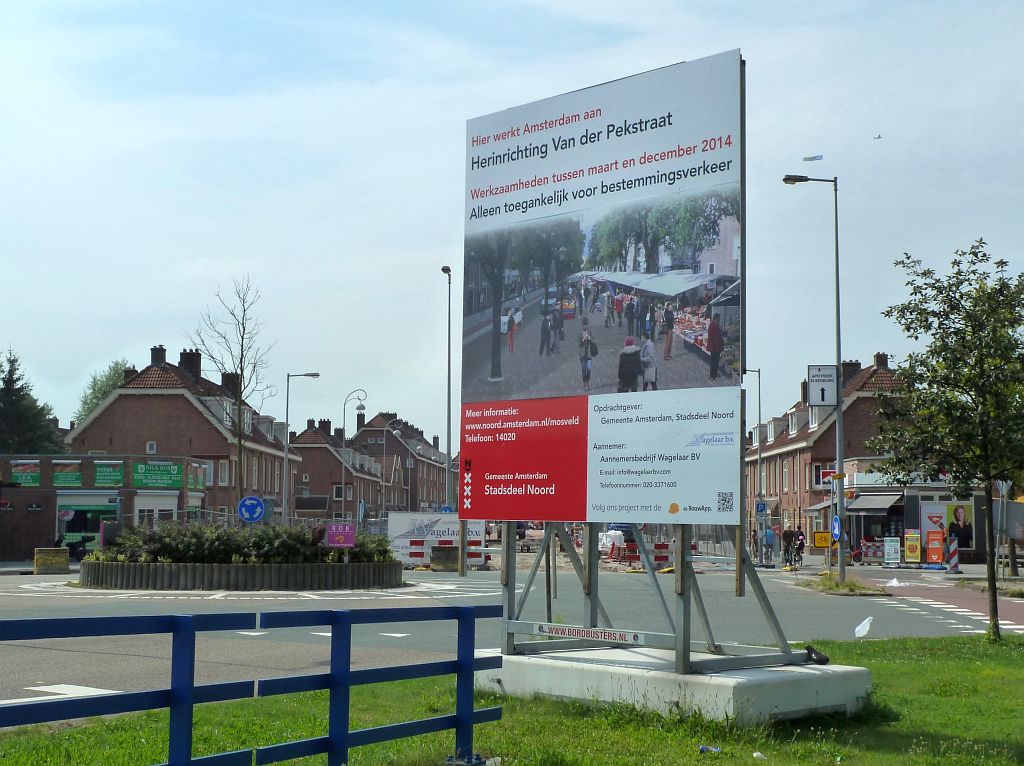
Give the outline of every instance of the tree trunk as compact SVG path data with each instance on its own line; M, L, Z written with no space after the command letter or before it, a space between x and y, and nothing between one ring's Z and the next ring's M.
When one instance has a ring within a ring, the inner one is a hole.
M986 543L986 574L989 615L989 625L988 636L991 641L1000 641L1000 629L998 615L998 598L996 578L996 555L993 504L993 496L992 481L985 481L985 506L984 511Z
M502 286L498 285L495 292L495 286L492 282L491 287L495 294L495 301L492 313L492 320L491 367L489 379L493 381L499 381L503 378L501 365L502 347L502 336L500 331L503 301Z

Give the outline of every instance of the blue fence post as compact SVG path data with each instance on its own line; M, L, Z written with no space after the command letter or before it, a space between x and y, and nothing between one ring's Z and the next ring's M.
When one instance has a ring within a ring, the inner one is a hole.
M191 764L194 702L194 673L196 636L193 617L186 615L177 615L172 617L171 684L171 703L169 707L169 751L168 766Z
M342 766L348 762L348 743L350 727L350 686L352 626L350 612L336 609L332 614L331 652L328 735L329 740L328 759L328 766Z
M473 756L474 671L475 635L475 611L473 607L458 607L457 660L458 671L456 677L456 757L469 762Z

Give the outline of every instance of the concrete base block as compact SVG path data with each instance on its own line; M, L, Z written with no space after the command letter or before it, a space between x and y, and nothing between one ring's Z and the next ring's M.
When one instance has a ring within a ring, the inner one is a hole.
M726 671L720 673L681 675L674 673L673 654L667 650L638 647L551 652L542 656L504 656L502 669L477 672L476 688L518 697L540 696L596 702L620 702L666 715L698 712L712 720L733 719L742 726L776 719L795 718L824 713L854 713L867 702L871 680L869 669L834 665L801 665ZM694 653L692 659L706 659L714 656Z
M70 574L70 568L69 549L65 547L59 548L34 548L34 574L38 575L45 574Z

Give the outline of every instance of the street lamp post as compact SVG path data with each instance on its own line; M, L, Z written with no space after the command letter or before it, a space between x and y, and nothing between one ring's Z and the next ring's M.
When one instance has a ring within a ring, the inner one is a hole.
M368 395L364 389L358 388L350 392L345 398L343 404L343 422L342 429L343 441L342 446L343 448L347 446L348 437L346 427L347 405L351 399L356 399L359 403L356 408L357 412L365 411L365 406L363 403ZM347 484L345 480L346 460L342 460L343 469L342 476L342 517L346 519L345 512L345 504L347 492Z
M290 379L300 377L309 378L319 378L320 374L317 372L296 373L286 373L286 400L284 470L284 474L282 486L282 499L281 503L282 511L282 516L287 519L289 494L290 474L289 456L290 444L290 426L289 417L290 395Z
M788 185L809 182L829 183L833 185L834 199L834 266L835 288L835 331L837 390L835 415L836 445L835 472L832 477L836 498L836 513L839 518L840 532L838 563L838 577L840 584L845 582L845 561L848 544L847 540L844 484L845 478L844 465L843 404L843 387L844 387L841 344L840 277L838 209L838 178L813 178L803 175L786 175L782 181Z
M382 509L386 509L386 488L385 475L386 469L387 435L388 435L391 424L401 419L398 416L388 421L383 430L383 445L382 468L381 479L382 477Z
M761 374L761 368L743 369L743 373L756 373L758 377L758 421L756 434L757 444L757 452L756 503L763 502L762 471L762 446L761 431L762 421ZM761 514L757 512L757 505L755 505L755 527L758 537L758 564L764 564L764 545L762 534Z
M451 267L446 265L441 267L441 272L447 276L448 290L447 319L447 374L446 421L447 431L445 461L445 503L449 508L453 507L452 486L452 447L451 443L452 429L452 359L451 336L451 295L452 273ZM467 548L468 522L460 518L459 525L460 538L458 574L463 577L467 575Z

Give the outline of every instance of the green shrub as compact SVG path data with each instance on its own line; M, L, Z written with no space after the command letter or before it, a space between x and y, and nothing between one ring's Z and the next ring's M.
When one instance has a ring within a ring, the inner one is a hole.
M190 563L313 563L324 560L331 562L344 560L322 546L323 527L311 529L256 525L239 528L204 524L161 524L154 529L140 528L126 528L114 544L107 549L90 555L91 560L104 561ZM394 560L386 537L359 534L351 554L352 562L381 562Z

